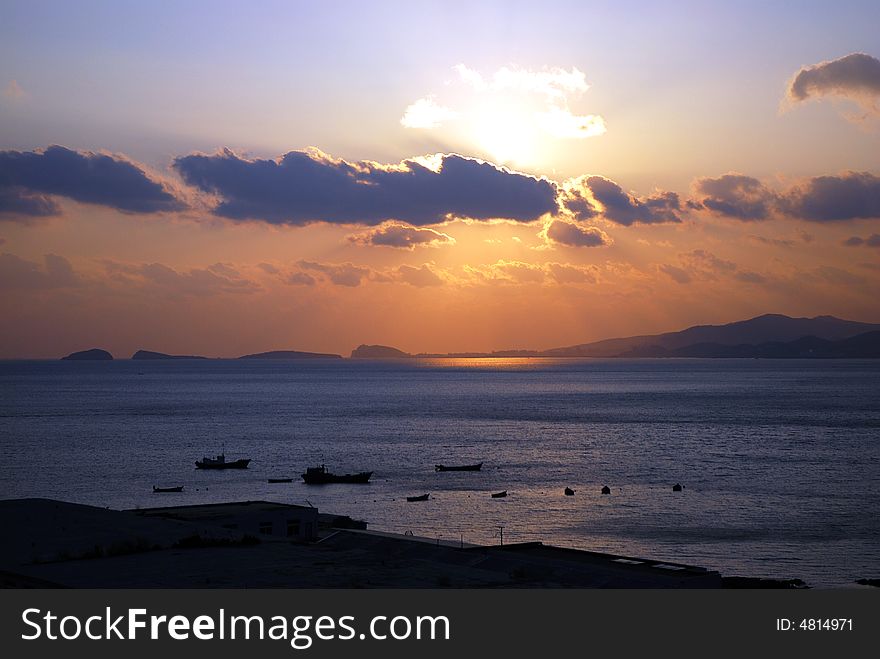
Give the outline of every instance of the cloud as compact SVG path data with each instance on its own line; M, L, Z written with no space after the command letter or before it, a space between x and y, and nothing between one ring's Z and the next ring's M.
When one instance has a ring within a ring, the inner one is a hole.
M670 277L679 284L689 284L692 280L691 275L686 270L670 264L662 264L658 266L659 270Z
M749 235L748 238L753 243L771 246L775 247L790 248L795 245L795 241L790 239L778 239L755 235Z
M678 264L662 264L657 266L658 270L671 278L679 284L688 284L694 281L716 281L723 277L730 277L746 283L757 284L765 283L768 279L763 275L754 271L742 270L735 262L718 257L705 249L696 249L689 252L678 254Z
M192 155L176 158L173 167L187 183L205 192L217 195L222 199L213 210L216 215L236 220L260 220L274 224L303 225L315 222L375 225L392 219L418 226L440 223L454 217L482 220L500 219L527 222L557 211L556 188L552 182L508 170L486 162L452 154L434 156L429 167L424 161L406 160L397 165L383 165L370 161L350 162L334 159L316 150L289 152L278 160L246 160L226 150L214 155Z
M357 266L349 262L341 264L325 264L311 261L301 260L296 263L301 269L317 272L323 275L334 284L349 287L357 287L367 278L370 273L370 269L365 267Z
M314 286L318 281L311 275L305 272L294 272L287 275L284 279L286 283L293 285Z
M129 279L144 285L153 285L169 293L200 297L211 296L226 293L251 294L261 291L260 286L244 277L238 270L227 264L217 263L204 268L192 268L181 272L161 263L137 264L129 264L110 261L105 263L106 271L115 278Z
M545 265L547 271L551 278L559 284L582 283L596 283L597 279L597 269L593 266L579 266L552 262Z
M150 178L144 170L136 164L117 156L75 151L59 146L51 146L43 151L22 152L9 150L0 152L0 213L30 216L41 216L59 214L59 207L45 195L55 195L69 198L79 202L108 206L123 212L144 213L182 210L186 206L169 192L163 184Z
M709 177L697 179L694 184L695 193L702 198L696 203L718 215L744 220L759 220L766 219L771 211L776 198L773 192L767 188L756 178L736 173L728 173L716 178Z
M857 236L852 236L841 243L845 246L855 247L864 246L877 248L880 247L880 234L873 234L866 238L862 238Z
M780 201L780 210L788 215L807 220L819 222L868 218L880 218L880 178L866 172L846 172L836 176L822 176L814 177L791 189Z
M389 223L359 234L348 236L348 240L357 244L384 246L412 250L417 246L436 247L455 244L455 239L447 234L428 228L422 228L396 223Z
M25 91L15 79L11 79L3 90L3 97L12 102L17 102L22 100L28 95Z
M81 285L81 278L76 274L69 261L63 257L53 254L45 254L43 264L26 260L9 253L2 253L0 257L0 289L7 290L42 290L73 287Z
M790 82L786 96L788 102L793 104L812 99L819 99L830 96L848 99L858 103L867 114L880 115L880 60L864 53L854 53L837 59L801 68Z
M401 265L396 270L396 280L409 284L415 287L421 287L436 286L444 284L444 279L439 276L428 264L424 264L419 267L407 265Z
M437 105L432 95L418 100L407 107L400 122L405 128L427 129L439 128L443 123L458 117L459 113L449 108Z
M603 231L595 227L582 227L576 224L560 220L552 220L545 228L542 234L549 243L572 247L589 247L608 246L614 243L612 239Z
M767 219L775 214L816 222L840 221L844 220L880 218L880 177L866 172L845 172L838 175L817 176L796 184L781 192L774 192L757 179L742 174L730 173L717 178L701 178L694 183L694 189L699 198L692 206L705 208L717 215L746 221ZM813 238L804 233L803 240L808 242Z
M19 186L12 186L4 187L0 184L0 220L23 222L28 222L35 218L57 216L62 211L56 202L46 195L33 193Z
M585 176L566 181L560 193L560 203L578 219L587 219L600 216L610 221L627 226L634 224L675 223L681 222L679 215L681 208L679 196L675 193L661 191L647 197L638 197L625 191L616 182L601 176Z
M468 134L486 142L485 146L491 151L508 150L500 148L502 143L542 133L560 139L580 139L597 136L606 132L605 120L597 114L578 115L571 111L569 104L589 89L585 74L574 66L569 70L551 67L529 69L512 66L501 67L488 77L464 64L459 64L452 68L458 76L456 80L447 85L446 92L451 98L449 103L438 105L433 94L419 99L407 107L400 123L409 128L436 129L453 120Z

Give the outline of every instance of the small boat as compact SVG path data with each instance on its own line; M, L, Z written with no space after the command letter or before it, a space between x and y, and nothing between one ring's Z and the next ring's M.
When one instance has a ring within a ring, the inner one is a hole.
M438 472L465 471L480 471L483 464L481 461L480 463L469 465L450 466L439 464L435 465L435 471Z
M196 469L246 469L251 459L241 459L234 461L226 461L225 454L221 453L214 458L203 457L201 461L195 461Z
M423 494L425 495L414 496L410 496L406 497L407 502L417 502L426 501L430 499L429 494Z
M673 485L672 490L674 492L681 492L683 488L682 484L676 483L677 484Z
M153 493L178 493L183 492L184 486L180 486L168 487L161 487L153 486Z
M354 474L349 474L339 475L329 472L323 464L316 467L309 467L301 476L305 483L311 485L338 483L367 484L373 473L374 472L362 472Z
M606 485L602 487L601 492L602 495L610 495L611 493L611 489Z
M567 496L574 496L575 492L576 491L568 487L567 486L564 490L564 495Z
M506 490L501 492L493 493L491 494L491 498L502 498L507 497L508 494Z
M270 478L266 480L269 483L290 483L294 480L291 478Z

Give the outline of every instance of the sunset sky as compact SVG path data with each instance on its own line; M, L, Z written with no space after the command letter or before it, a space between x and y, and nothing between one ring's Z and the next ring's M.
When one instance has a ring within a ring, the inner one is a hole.
M125 358L137 349L224 357L280 348L347 354L360 343L379 343L414 352L546 348L778 313L880 322L880 13L879 2L227 2L0 2L0 358L47 358L97 346Z

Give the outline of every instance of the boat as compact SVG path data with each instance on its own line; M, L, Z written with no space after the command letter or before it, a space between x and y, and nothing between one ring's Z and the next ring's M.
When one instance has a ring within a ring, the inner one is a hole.
M233 461L226 461L225 454L222 453L213 458L204 457L199 461L195 461L196 469L246 469L251 459L241 459Z
M415 496L410 496L406 497L407 502L420 502L429 500L429 494L425 494L421 495Z
M575 492L572 488L566 487L564 490L564 495L567 496L574 496Z
M491 494L491 498L502 498L507 497L508 494L506 490L501 492L493 493Z
M677 484L673 485L672 490L674 492L681 492L683 488L682 484L676 483Z
M153 493L178 493L183 492L184 486L180 486L168 487L161 487L153 486Z
M480 463L469 465L450 466L439 464L435 465L435 471L439 472L462 471L480 471L483 464L481 461Z
M353 474L346 474L340 475L329 472L326 468L324 464L316 467L309 467L301 476L303 480L306 484L313 485L340 483L367 484L373 473L372 471Z
M604 495L610 495L611 493L611 488L606 485L601 488L601 494Z
M291 478L270 478L266 480L269 483L290 483L294 480Z

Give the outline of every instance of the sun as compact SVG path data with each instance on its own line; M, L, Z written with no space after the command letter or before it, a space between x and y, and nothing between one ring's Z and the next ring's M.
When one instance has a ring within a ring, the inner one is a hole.
M513 105L504 106L499 103L481 104L474 110L470 138L477 147L499 164L532 165L537 161L541 138L531 108Z

